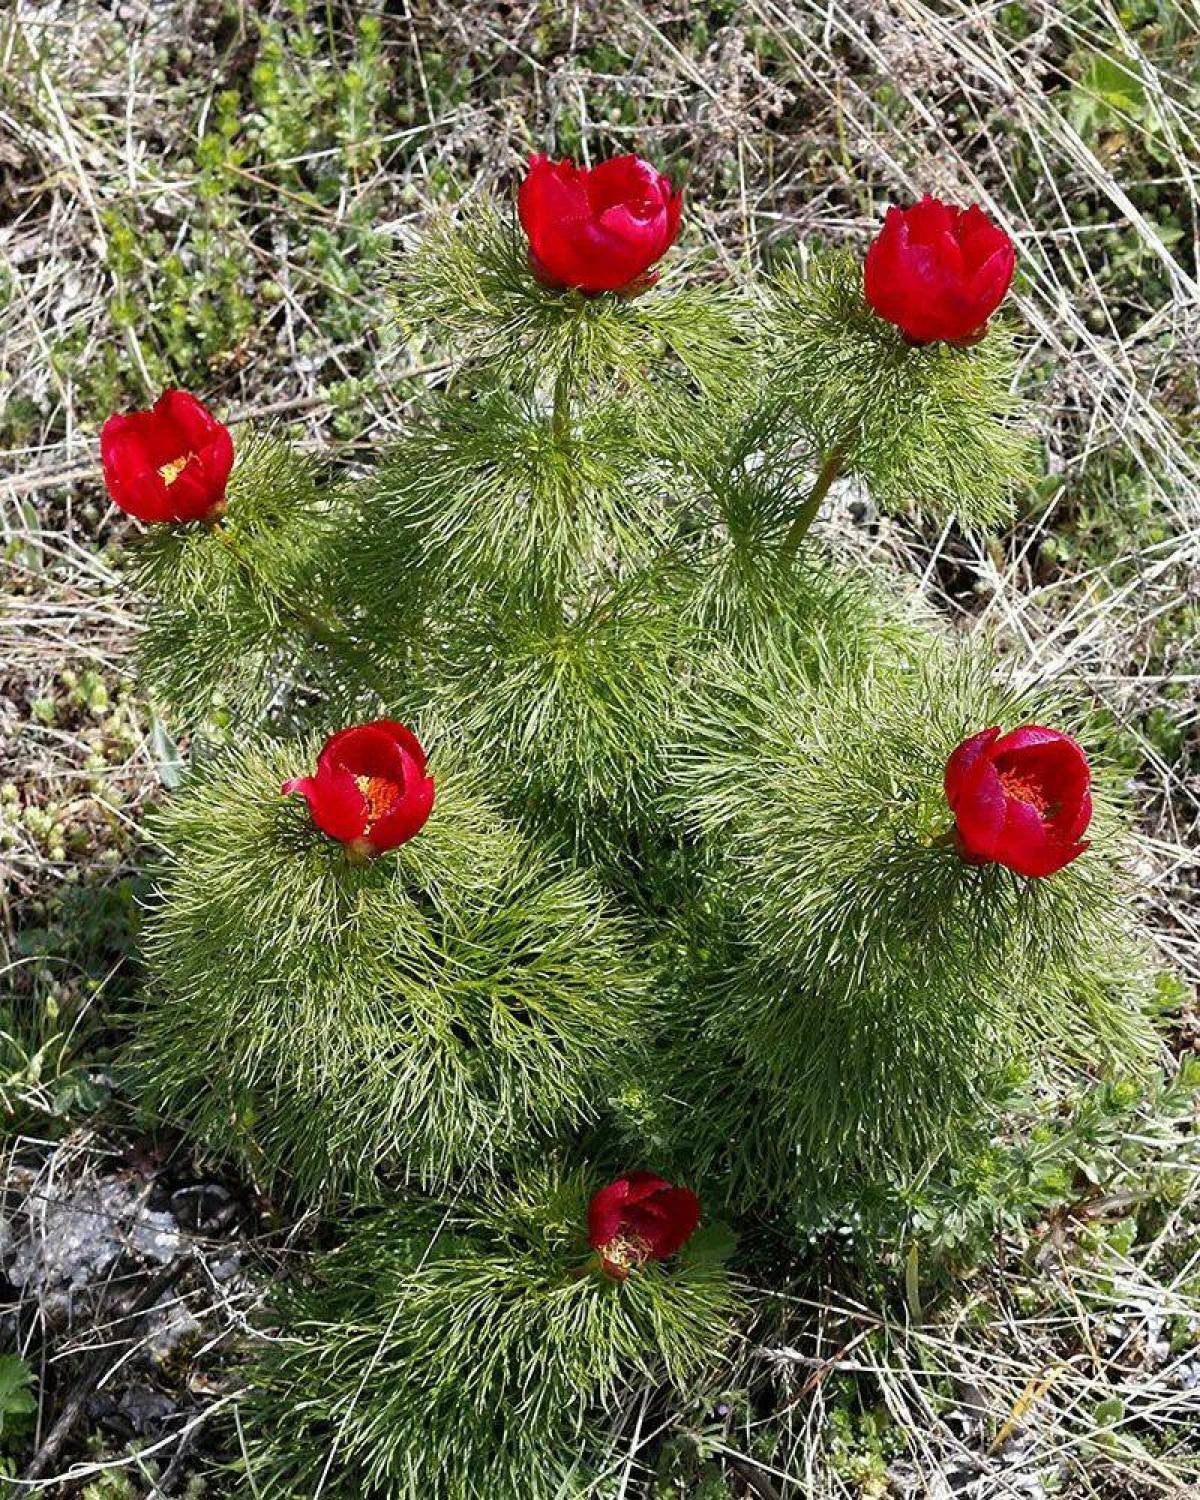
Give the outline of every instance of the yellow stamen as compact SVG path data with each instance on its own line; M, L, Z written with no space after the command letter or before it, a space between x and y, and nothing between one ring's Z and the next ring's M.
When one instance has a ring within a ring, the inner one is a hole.
M1006 795L1032 806L1044 819L1053 811L1051 800L1042 788L1033 780L1014 771L1002 771L999 776Z
M372 827L387 813L392 810L399 799L401 790L397 783L386 777L355 776L355 782L367 803L368 811L368 829Z
M631 1231L625 1231L616 1235L602 1246L600 1252L605 1262L626 1272L631 1268L642 1265L651 1255L651 1245L645 1238Z
M175 481L190 461L195 455L189 452L159 467L158 471L165 483L169 486Z

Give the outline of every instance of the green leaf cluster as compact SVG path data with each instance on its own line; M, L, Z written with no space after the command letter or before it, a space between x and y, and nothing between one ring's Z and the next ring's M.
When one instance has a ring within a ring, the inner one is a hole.
M1021 683L984 645L958 646L890 573L841 563L802 532L816 471L851 474L883 508L917 506L976 527L1002 519L1029 470L1011 335L1000 325L972 349L914 348L866 307L854 261L833 255L744 295L674 276L638 299L550 291L533 280L512 218L486 206L438 227L410 258L400 299L409 334L445 356L446 374L368 475L341 481L277 445L243 444L222 532L175 532L145 545L148 680L179 721L200 728L218 690L238 702L232 746L195 762L152 828L163 855L145 939L151 975L137 1037L147 1104L301 1200L370 1209L277 1311L285 1331L256 1360L248 1457L254 1493L479 1497L604 1494L611 1434L629 1403L712 1376L743 1312L714 1213L734 1216L746 1265L768 1284L823 1216L881 1202L922 1205L987 1132L1018 1074L1048 1090L1075 1070L1122 1079L1149 1056L1150 963L1136 932L1121 790L1100 723L1057 689ZM1093 755L1097 810L1087 854L1045 882L962 862L941 780L948 755L970 733L1034 720L1072 731ZM354 864L280 785L309 771L328 733L383 713L413 725L430 751L438 801L421 834L370 864ZM685 1255L611 1283L589 1270L584 1226L589 1192L635 1166L653 1169L701 1194L703 1231Z
M129 579L144 607L139 654L141 677L149 696L184 722L203 724L221 713L243 724L261 720L285 683L302 675L301 650L311 653L310 670L366 674L370 664L357 655L353 640L323 613L321 578L336 487L324 463L301 454L276 436L251 432L236 435L237 462L229 484L227 517L210 529L200 525L152 527L133 544L128 561Z
M941 1155L988 1104L1013 1061L1027 1050L1102 1067L1135 1066L1146 1054L1146 959L1130 927L1116 786L1095 755L1097 809L1088 854L1048 881L1025 880L998 866L969 866L956 853L941 777L950 751L979 725L1053 722L1097 743L1060 696L1008 686L985 656L930 637L921 656L844 676L826 654L814 677L811 652L715 662L709 679L689 703L671 793L678 813L715 851L715 861L681 934L681 947L700 958L673 1003L703 1017L710 1044L755 1086L789 1193L805 1192L821 1177L911 1177Z
M448 218L426 235L412 257L401 295L405 326L422 338L430 332L449 349L456 366L472 367L492 383L521 392L566 381L575 392L595 385L633 392L644 402L682 376L700 391L723 401L733 386L753 372L753 346L744 326L744 313L733 296L718 288L667 285L637 299L547 289L530 274L525 240L513 213L478 203L462 219Z
M765 316L776 347L772 389L779 395L792 431L817 454L842 453L842 471L861 478L874 501L885 510L917 509L940 521L954 515L965 527L985 529L1009 520L1014 492L1032 481L1032 447L1021 400L1014 390L1016 363L1013 335L1001 321L975 346L963 349L940 343L914 348L898 328L875 315L864 299L861 266L847 253L820 256L803 271L785 267L767 288Z
M490 1496L554 1497L620 1493L619 1470L606 1429L630 1380L690 1390L726 1345L742 1297L715 1244L670 1268L652 1264L622 1283L601 1272L582 1231L589 1197L605 1180L592 1173L550 1165L470 1199L412 1200L363 1219L337 1250L319 1260L309 1285L291 1293L286 1308L289 1335L262 1356L249 1406L253 1440L246 1457L247 1493L270 1497L310 1494L317 1479L327 1480L325 1492L344 1497L434 1494L453 1500Z
M271 1185L311 1198L342 1192L372 1198L383 1181L435 1184L495 1170L497 1163L596 1118L617 1070L635 1067L648 1007L646 978L632 954L627 926L586 870L568 868L497 814L471 774L434 733L427 737L437 784L436 814L421 835L384 859L358 865L314 827L302 799L281 796L283 780L311 770L320 742L305 739L229 751L206 760L157 817L151 833L169 853L145 927L150 1001L137 1027L146 1102L223 1151L235 1153Z

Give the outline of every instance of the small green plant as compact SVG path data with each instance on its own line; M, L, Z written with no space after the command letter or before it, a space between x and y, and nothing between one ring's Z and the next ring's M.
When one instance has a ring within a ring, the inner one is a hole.
M823 256L805 270L782 269L768 288L768 325L778 339L774 386L781 399L781 418L808 447L821 469L820 482L827 486L837 474L857 474L866 481L873 499L884 508L919 507L938 520L954 513L966 527L989 528L1008 518L1014 493L1032 479L1032 450L1020 400L1013 390L1015 351L1009 331L994 328L977 347L965 349L939 342L915 349L898 329L874 314L863 294L861 268L851 256Z
M836 641L823 641L817 626L796 654L715 661L710 685L693 695L681 732L688 751L676 761L672 797L680 816L721 852L688 920L684 946L704 958L679 986L677 1002L714 1048L762 1091L746 1091L747 1106L773 1110L768 1137L780 1154L779 1179L811 1190L815 1176L915 1170L940 1153L1002 1083L1007 1068L1033 1045L1043 1055L1136 1067L1145 1050L1146 960L1118 917L1126 900L1115 817L1098 797L1092 856L1046 881L1024 880L997 866L973 870L956 851L942 783L947 758L970 725L1067 722L1062 703L997 686L978 660L931 641L915 669L888 664L850 683L839 676Z
M38 1402L33 1389L35 1380L34 1373L24 1359L12 1354L2 1354L0 1358L0 1447L11 1451L25 1442L32 1427L32 1419L38 1408Z
M481 1173L566 1125L594 1120L614 1080L636 1065L649 1015L646 979L634 957L627 926L586 872L560 869L541 847L498 817L470 773L455 767L451 741L434 737L437 813L425 830L392 856L357 864L315 827L302 803L281 795L283 781L309 770L318 752L311 740L226 752L200 766L154 825L170 855L147 926L146 952L154 976L137 1037L146 1094L154 1107L303 1196L343 1189L373 1197L380 1181L444 1182L466 1172Z
M475 1495L583 1496L603 1473L610 1440L596 1414L628 1379L661 1380L688 1391L729 1340L741 1297L732 1276L699 1242L684 1249L676 1266L647 1265L621 1282L597 1270L586 1236L588 1193L599 1184L593 1175L550 1168L519 1176L515 1184L466 1200L406 1203L360 1222L343 1246L317 1264L311 1286L291 1293L285 1313L294 1336L263 1348L249 1404L256 1439L246 1459L246 1494L301 1494L326 1473L340 1494L440 1493L453 1500Z

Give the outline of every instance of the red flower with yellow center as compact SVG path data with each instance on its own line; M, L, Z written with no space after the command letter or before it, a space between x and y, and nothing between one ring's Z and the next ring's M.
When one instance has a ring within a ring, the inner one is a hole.
M599 1253L605 1272L622 1281L631 1271L650 1260L663 1260L678 1252L697 1227L700 1211L699 1200L689 1188L676 1187L650 1172L635 1171L615 1180L592 1197L588 1211L588 1243Z
M181 390L167 389L150 410L110 415L101 430L100 447L106 488L114 504L144 522L216 521L224 510L226 485L233 465L234 451L230 433L197 398Z
M319 755L315 776L291 779L282 788L284 794L298 793L305 798L314 822L325 834L345 844L354 854L367 859L396 847L419 833L432 811L435 791L433 779L426 774L426 754L413 732L396 721L384 719L343 730L329 738Z
M1026 724L1005 735L995 726L966 739L952 754L945 769L945 795L954 814L959 851L969 863L999 863L1025 876L1041 877L1055 873L1083 853L1088 844L1080 841L1091 820L1090 770L1086 756L1075 740L1058 730Z

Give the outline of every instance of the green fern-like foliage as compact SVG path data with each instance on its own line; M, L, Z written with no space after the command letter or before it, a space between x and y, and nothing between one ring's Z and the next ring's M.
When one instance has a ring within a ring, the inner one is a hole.
M459 630L445 664L438 700L461 728L474 759L497 767L506 805L523 818L561 837L575 850L605 860L619 858L622 850L636 859L638 847L657 836L656 815L667 785L667 752L680 688L674 626L662 603L636 585L613 588L589 606L581 603L571 619L557 602L485 606Z
M345 1189L369 1198L383 1179L442 1182L462 1172L484 1173L514 1152L594 1118L620 1069L634 1065L647 1019L644 982L629 954L625 930L585 873L566 870L493 811L469 775L434 751L437 804L423 832L399 849L363 867L315 828L302 801L280 795L282 781L312 768L318 743L249 747L211 760L165 808L154 831L168 858L147 925L145 946L153 976L138 1033L148 1103L217 1147L235 1153L270 1180L307 1196Z
M763 658L781 657L793 671L804 662L813 677L832 669L852 674L878 656L901 663L923 653L929 641L928 615L905 587L869 568L840 566L819 555L808 557L803 568L758 538L747 540L731 529L712 528L677 575L679 619L688 632L692 675L704 677L709 655L724 663L741 662L756 668Z
M1023 404L1014 391L1016 364L1012 336L1003 325L994 326L978 345L964 350L942 343L913 348L898 328L877 316L864 299L861 264L850 254L821 255L804 271L784 269L768 289L765 317L776 342L777 363L771 384L787 412L787 421L801 443L822 456L839 453L841 470L863 479L873 499L884 509L918 508L938 520L953 514L967 527L991 528L1010 517L1013 493L1031 479L1032 446L1023 422Z
M667 270L666 283L635 299L545 289L530 274L525 240L513 213L486 204L472 206L470 218L446 220L426 237L410 261L401 295L404 324L416 334L433 328L457 361L483 367L489 381L519 390L563 384L575 394L593 386L630 388L645 397L658 387L670 401L678 394L671 377L682 374L694 388L726 399L739 379L752 373L755 358L735 299L722 289L680 285L679 269Z
M623 406L610 400L584 406L568 426L556 426L552 411L533 396L491 391L479 396L444 395L430 404L362 490L341 524L340 563L349 608L361 609L370 638L386 650L421 617L436 637L440 620L453 625L464 605L483 594L503 599L556 597L588 586L605 569L643 566L667 533L667 521L662 482L647 474L643 449Z
M474 1198L400 1204L359 1224L342 1247L318 1263L310 1285L289 1295L281 1310L288 1337L266 1344L250 1379L248 1493L269 1497L309 1495L323 1474L337 1495L396 1500L492 1500L517 1495L535 1500L606 1493L605 1423L630 1385L666 1383L686 1390L714 1365L731 1339L741 1295L719 1259L706 1252L702 1234L672 1262L649 1263L619 1283L598 1270L586 1240L586 1203L604 1179L594 1174L546 1169Z
M337 490L322 462L303 456L275 436L247 431L236 434L237 460L229 483L227 516L216 526L156 526L136 542L130 560L130 579L145 607L140 662L143 684L162 709L186 725L202 724L216 709L242 723L260 718L282 686L297 676L302 661L333 678L367 666L350 637L325 614L320 577Z
M1138 1059L1146 1040L1136 1002L1146 964L1132 941L1111 787L1101 777L1090 851L1049 881L1028 881L997 866L972 867L953 849L941 775L951 749L977 727L1036 721L1070 725L1072 715L1051 694L1016 693L982 662L929 638L924 659L909 669L872 670L813 682L811 656L789 667L779 652L750 667L730 663L695 700L677 766L679 811L724 853L714 870L717 892L684 946L698 960L683 991L692 1014L704 1013L711 1043L746 1066L774 1105L775 1129L816 1172L909 1173L945 1148L960 1124L985 1107L994 1083L1016 1051L1035 1047L1110 1066Z
M848 673L861 651L919 649L928 613L920 608L901 579L868 569L834 564L824 552L809 547L800 561L786 544L793 522L809 496L814 451L796 444L785 401L765 388L750 398L742 391L725 408L714 403L695 410L680 434L673 457L672 491L675 534L650 576L685 636L683 672L692 676L709 645L748 660L760 652L786 648L793 656L823 642Z

